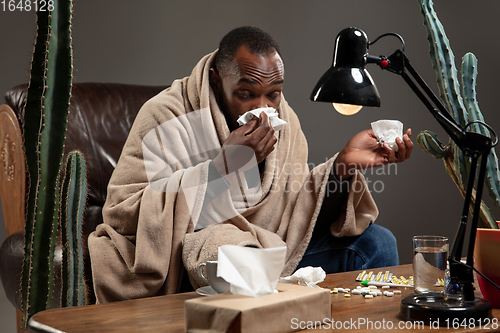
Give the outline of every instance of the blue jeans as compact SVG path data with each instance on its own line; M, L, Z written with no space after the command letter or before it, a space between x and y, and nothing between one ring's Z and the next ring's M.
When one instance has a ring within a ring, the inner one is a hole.
M336 238L327 230L323 230L320 233L315 231L302 259L299 263L296 269L308 266L318 267L322 267L328 275L330 273L369 269L380 267L399 265L399 260L396 239L390 230L375 224L371 224L361 235L357 236Z

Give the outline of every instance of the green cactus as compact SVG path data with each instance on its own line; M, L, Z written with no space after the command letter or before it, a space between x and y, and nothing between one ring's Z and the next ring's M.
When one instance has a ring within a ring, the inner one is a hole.
M464 57L462 63L462 78L463 88L462 93L464 97L466 109L469 116L469 121L485 121L479 107L476 98L475 84L477 75L477 58L471 53L467 53ZM486 179L489 194L494 200L496 208L500 211L500 174L497 155L493 148L488 157ZM472 129L484 135L489 135L488 129L477 124L473 124ZM494 225L498 225L495 222Z
M72 151L67 158L65 174L61 195L61 229L63 245L61 304L62 307L73 306L87 305L87 292L84 275L84 269L82 239L83 217L87 195L86 164L83 154L78 151Z
M426 29L430 48L431 61L436 74L437 82L441 100L454 119L462 126L466 126L471 121L484 121L476 99L475 83L477 75L477 58L470 52L463 57L461 72L462 76L462 91L460 88L454 55L451 48L443 26L439 20L433 6L432 0L418 0ZM423 131L417 136L417 142L422 149L436 158L443 160L446 170L464 197L470 166L470 158L466 157L451 139L445 147L433 132ZM490 196L495 200L496 207L500 210L500 175L497 157L494 148L488 156L486 181ZM482 201L479 227L498 228L496 221L488 207ZM483 126L474 124L467 128L489 136L489 130ZM475 191L471 206L471 211L475 201Z
M53 294L53 283L54 277L53 262L59 210L59 178L62 161L72 83L72 56L71 35L72 1L54 0L52 11L37 11L37 35L32 59L30 80L24 112L23 132L29 184L26 212L25 252L21 285L23 317L23 327L26 327L29 318L34 314L47 308L50 304Z

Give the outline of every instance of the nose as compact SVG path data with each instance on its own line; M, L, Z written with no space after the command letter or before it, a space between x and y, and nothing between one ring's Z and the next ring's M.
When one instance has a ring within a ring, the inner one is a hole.
M252 106L251 110L261 108L265 108L269 107L269 105L265 98L261 98L256 101L256 103Z

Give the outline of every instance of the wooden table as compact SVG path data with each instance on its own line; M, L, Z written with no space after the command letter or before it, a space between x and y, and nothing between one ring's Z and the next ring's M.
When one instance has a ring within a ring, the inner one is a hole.
M108 304L46 310L35 315L30 323L29 332L136 332L184 332L184 301L197 297L201 297L194 292L119 302ZM489 332L500 331L500 327L496 329L490 324L489 328L476 329L462 328L456 329L444 327L437 329L427 326L414 326L409 322L402 321L398 316L401 299L413 294L413 288L402 289L402 294L393 297L379 296L372 299L365 299L357 294L347 298L341 293L332 295L332 322L327 325L342 327L336 331L345 331L366 332L379 331L402 330L428 332L453 331L468 332L466 331ZM327 288L339 287L352 289L359 285L355 280L360 271L328 275L321 286ZM375 272L388 270L398 276L408 277L413 274L411 265L403 265L372 270ZM500 325L500 309L493 309L493 315ZM317 328L314 332L325 332L330 330ZM304 328L308 323L302 323Z

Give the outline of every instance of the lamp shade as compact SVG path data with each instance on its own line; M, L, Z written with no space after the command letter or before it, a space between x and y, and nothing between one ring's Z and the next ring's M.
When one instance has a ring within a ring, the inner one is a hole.
M380 107L380 99L378 91L371 77L365 68L368 43L368 39L365 33L361 30L351 27L343 30L339 33L336 39L334 57L332 67L326 71L320 79L311 93L310 100L314 101L336 103L349 104Z

